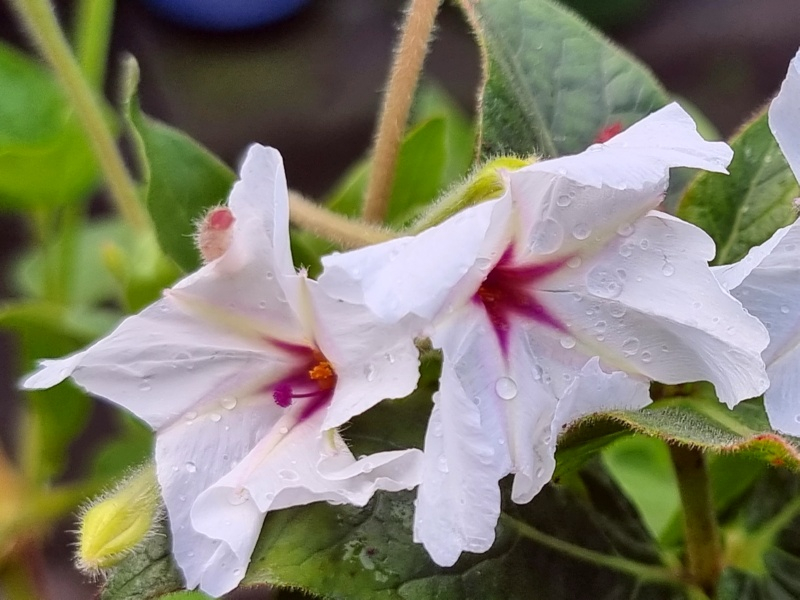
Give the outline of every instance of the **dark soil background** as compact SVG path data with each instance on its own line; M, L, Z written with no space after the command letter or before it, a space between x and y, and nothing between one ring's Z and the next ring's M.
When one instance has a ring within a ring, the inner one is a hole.
M136 0L119 0L116 16L108 91L114 97L116 62L122 51L136 55L142 70L141 101L146 112L190 133L234 167L242 150L253 140L275 146L283 153L290 185L313 197L323 194L350 163L367 152L402 8L400 0L316 0L298 15L282 23L245 32L220 34L192 31L159 19ZM651 68L671 92L697 105L725 137L775 93L800 42L800 1L789 0L569 0L572 4ZM441 15L438 33L426 67L427 75L444 86L468 112L473 112L479 74L477 50L458 11L448 6ZM48 548L48 574L53 600L89 600L96 590L70 566L67 534L56 534ZM0 368L0 436L7 448L13 438L17 401L14 397L15 373ZM0 261L6 263L25 243L25 230L12 215L0 215ZM7 7L0 5L0 39L25 44ZM104 409L99 409L76 452L103 434ZM0 338L0 358L5 366L14 352L14 340L3 334ZM63 16L69 19L72 2L57 2ZM239 598L266 597L264 591Z

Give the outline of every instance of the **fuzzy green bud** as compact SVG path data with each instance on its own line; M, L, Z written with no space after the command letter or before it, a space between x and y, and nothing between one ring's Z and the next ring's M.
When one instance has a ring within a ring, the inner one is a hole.
M154 466L150 464L142 468L117 486L114 490L94 501L85 508L81 516L78 534L77 564L80 569L90 572L97 572L115 565L138 545L146 539L156 521L160 518L161 508L158 485L156 480Z
M511 156L502 156L491 160L478 168L462 183L456 186L448 192L438 201L412 226L412 232L417 233L440 223L463 209L498 197L502 194L504 187L501 171L512 171L534 163L537 157L522 158Z

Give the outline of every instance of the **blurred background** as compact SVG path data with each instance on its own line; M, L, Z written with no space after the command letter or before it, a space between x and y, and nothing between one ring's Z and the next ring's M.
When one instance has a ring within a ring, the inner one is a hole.
M141 99L144 111L185 131L234 167L244 147L254 141L278 147L284 156L290 186L314 198L327 191L348 166L368 150L404 2L397 0L286 0L179 0L127 0L118 2L106 90L111 99L116 97L117 64L122 52L135 54L142 68ZM698 106L725 138L775 93L800 42L800 3L795 0L564 0L648 65L671 93ZM426 78L442 87L468 115L473 115L479 77L478 51L458 10L445 5L426 68ZM85 600L93 597L96 588L73 569L69 560L71 536L60 532L48 544L46 572L54 600ZM7 452L11 452L18 405L14 389L14 338L4 332L0 336L0 435ZM12 214L0 215L0 259L6 267L25 244L29 232ZM88 429L74 447L75 457L66 476L81 470L81 459L108 433L106 408L97 406ZM28 47L7 7L0 3L0 39ZM69 23L73 2L57 1L60 16ZM1 282L3 295L12 293L7 281ZM61 530L74 527L67 521Z

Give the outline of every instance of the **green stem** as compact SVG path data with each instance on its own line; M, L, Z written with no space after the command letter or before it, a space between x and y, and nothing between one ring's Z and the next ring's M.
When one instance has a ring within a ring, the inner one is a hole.
M527 524L504 513L500 515L502 521L513 528L520 534L536 543L550 548L573 558L602 567L630 575L640 580L663 583L671 585L679 585L683 583L677 575L666 568L659 566L645 564L630 560L620 556L612 556L579 546L544 533Z
M78 4L74 35L74 43L77 58L86 79L94 89L100 91L104 84L109 45L113 23L115 0L81 0Z
M128 223L139 231L148 227L148 218L140 202L135 184L125 165L112 133L105 118L101 101L84 77L61 29L49 0L10 0L21 21L60 82L86 132L117 208Z
M678 483L683 508L686 548L686 566L690 578L710 596L714 596L722 566L722 552L719 530L713 503L709 478L704 455L701 450L672 444L669 448Z

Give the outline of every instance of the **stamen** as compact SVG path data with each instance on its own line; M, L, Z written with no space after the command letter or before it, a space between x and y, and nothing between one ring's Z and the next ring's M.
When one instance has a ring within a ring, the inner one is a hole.
M321 390L326 390L331 389L335 383L335 374L331 365L327 360L318 363L307 372L311 380L316 381Z

